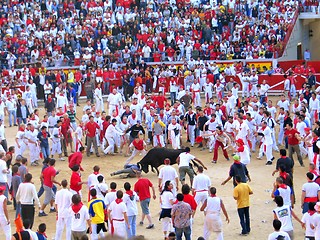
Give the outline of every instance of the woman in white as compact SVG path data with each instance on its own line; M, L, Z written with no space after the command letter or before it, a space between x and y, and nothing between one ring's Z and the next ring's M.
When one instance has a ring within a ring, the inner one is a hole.
M166 181L165 184L164 188L160 195L160 198L161 210L162 208L159 219L161 220L162 218L162 231L163 229L165 240L168 236L169 232L170 232L172 227L171 216L171 210L174 203L174 199L175 199L172 192L173 186L174 185L170 182L172 181Z
M7 199L5 195L4 197L5 186L1 186L0 189L0 225L4 233L5 237L6 240L10 240L11 238L11 229L10 220L8 215L7 204Z
M168 127L168 134L169 140L171 143L173 149L179 149L180 147L180 143L181 127L177 122L175 118L172 118L172 120Z
M104 111L104 106L102 94L101 83L99 83L98 82L97 87L94 92L94 95L96 103L96 110L97 112Z
M205 212L204 230L204 234L203 235L205 240L208 240L210 236L211 232L215 232L217 235L217 240L223 240L222 222L220 214L221 210L222 210L226 218L226 220L229 224L229 221L228 214L222 201L219 197L216 196L216 188L211 186L210 191L210 196L205 201L200 210Z

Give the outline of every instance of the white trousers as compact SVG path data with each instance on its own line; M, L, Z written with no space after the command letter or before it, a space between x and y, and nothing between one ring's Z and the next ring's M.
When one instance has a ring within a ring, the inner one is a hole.
M3 217L0 217L0 225L4 233L5 237L6 240L11 240L11 224L7 224L7 220L5 216L1 216ZM4 239L2 236L1 239Z
M112 154L114 153L114 149L115 141L113 137L109 138L111 137L107 137L108 146L104 151L103 150L104 154L112 153Z
M30 152L30 162L32 163L36 161L37 160L39 160L39 155L40 153L39 148L36 144L32 143L28 143L28 145Z
M187 130L188 130L188 134L191 146L193 146L195 142L195 125L188 125Z
M53 145L52 143L51 155L53 155L57 153L57 154L61 154L62 153L61 142L60 140L54 140Z
M135 148L132 153L130 157L126 160L125 165L128 165L138 153L141 153L142 155L142 157L146 155L147 151L146 153L146 150L142 149L144 150L138 150Z
M89 236L91 236L91 240L98 240L99 238L101 239L105 237L105 234L102 229L97 235L96 231L97 233L97 224L93 224L93 223L91 224L92 230L92 234Z
M153 146L155 147L159 146L160 147L165 147L164 140L164 138L162 134L158 135L154 135L153 138Z
M24 153L27 147L28 146L24 143L22 143L21 142L20 147L19 149L17 145L15 148L15 155L18 156L19 155L23 156Z
M113 235L118 236L125 239L126 237L126 225L124 221L113 221L113 225L114 231Z
M200 92L195 92L195 96L193 100L194 100L194 105L195 107L200 106L201 106L201 103Z
M95 98L96 104L96 112L100 112L104 111L104 104L103 99L100 100L99 98Z
M247 82L243 82L242 85L242 96L243 98L248 97L250 96L249 87L249 83Z
M55 240L59 240L62 239L62 235L65 227L66 229L66 240L71 240L71 218L58 217L58 219L56 223L56 229Z
M176 135L176 136L173 134L172 133L170 137L172 146L173 149L179 149L180 147L180 134Z
M268 161L272 161L273 156L272 153L272 144L266 145L267 144L263 144L263 152L265 153L267 160Z
M204 224L204 238L205 240L209 240L209 239L211 232L215 232L217 235L217 240L223 240L222 223L222 221L219 213L206 213Z
M110 104L109 105L109 115L112 116L112 113L115 109L116 111L116 105Z
M206 199L207 201L208 195L208 191L204 191L202 192L196 192L196 193L194 197L194 198L198 206L201 202L203 204Z

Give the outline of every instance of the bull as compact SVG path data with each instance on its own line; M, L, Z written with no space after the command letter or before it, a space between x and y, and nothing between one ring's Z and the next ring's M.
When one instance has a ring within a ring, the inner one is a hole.
M137 164L142 171L146 173L150 172L149 171L149 166L151 166L152 173L153 172L157 171L157 175L159 175L159 172L158 168L162 165L164 165L164 161L167 157L168 158L170 159L170 164L172 165L177 163L177 159L181 152L186 152L186 150L184 149L177 149L177 150L165 148L152 148ZM199 165L194 161L192 161L194 166L198 167Z

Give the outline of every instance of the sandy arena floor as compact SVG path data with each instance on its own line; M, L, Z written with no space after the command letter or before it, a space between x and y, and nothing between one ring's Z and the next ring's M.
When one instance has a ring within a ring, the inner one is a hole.
M273 231L272 223L273 217L272 211L276 206L270 196L275 177L270 176L275 167L275 163L271 166L265 166L265 158L262 160L256 160L257 154L252 155L251 162L248 167L252 181L250 184L254 193L251 198L250 216L251 218L251 234L245 237L239 236L241 229L236 207L236 203L232 196L233 190L232 179L225 186L221 186L221 183L228 175L229 168L232 163L225 160L220 149L218 164L211 164L213 154L206 151L200 151L196 147L191 149L191 153L204 162L208 169L205 173L210 176L212 183L217 189L217 195L222 198L229 214L230 221L229 225L225 222L223 227L224 231L224 238L227 240L243 238L252 240L255 239L267 239L269 233ZM123 189L123 183L128 181L133 185L137 179L122 179L117 176L110 177L111 172L121 169L126 159L124 156L103 156L97 159L93 154L90 158L84 157L82 165L85 170L82 176L82 180L86 180L94 165L99 165L108 185L112 180L118 183L118 189ZM144 235L146 239L163 239L161 223L158 219L160 209L159 198L159 194L157 191L157 199L151 201L151 208L152 218L156 227L151 230L146 230L146 219L144 226L137 226L137 235ZM305 174L308 170L307 167L303 168L296 164L294 171L294 184L296 193L297 203L294 210L301 219L302 215L300 205L301 188L303 183L306 182ZM54 239L55 231L55 214L51 213L46 217L38 217L38 210L36 210L34 229L35 231L39 223L45 222L47 225L47 233L48 239ZM203 235L203 214L198 207L195 217L193 229L193 239ZM67 166L67 161L64 162L57 160L56 169L62 170L56 179L60 181L64 179L70 180L71 172ZM35 167L29 165L29 170L33 175L33 180L38 190L40 184L39 178L41 169L41 165ZM6 127L6 135L9 147L14 144L14 139L17 129ZM294 227L295 239L303 239L304 231L299 224L294 219ZM148 178L157 186L157 174L150 172L143 175ZM15 229L13 222L14 214L13 206L8 206L13 232ZM84 185L82 194L87 197L87 189ZM81 117L82 107L77 107L78 115ZM187 146L185 134L184 133L182 145ZM139 215L137 219L137 224L140 220L141 209L139 205ZM274 152L275 159L278 159L279 153ZM134 162L140 161L140 157L135 157ZM308 159L304 159L305 165L308 166ZM50 212L48 206L44 212ZM41 116L45 113L41 108ZM8 125L7 118L4 123ZM42 202L44 197L43 195L40 200ZM215 239L213 234L210 239ZM28 158L29 152L25 152ZM83 202L86 204L86 197ZM275 97L272 100L277 101Z

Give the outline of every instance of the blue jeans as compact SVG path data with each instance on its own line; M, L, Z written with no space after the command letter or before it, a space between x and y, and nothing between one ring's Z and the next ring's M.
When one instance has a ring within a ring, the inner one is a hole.
M250 232L251 228L250 230L250 222L249 211L249 207L244 207L246 208L238 208L238 214L240 219L240 223L242 228L242 232L240 233L245 234L246 234Z
M20 125L22 123L26 124L27 123L27 119L26 118L18 117L18 124Z
M45 147L41 147L41 151L43 155L44 160L45 159L49 157L50 155L50 150L49 146Z
M128 239L130 239L135 236L136 236L136 215L132 215L134 216L128 216L128 220L130 227L130 229L127 228L127 235Z
M16 110L10 110L9 112L8 110L9 116L9 125L12 126L12 125L17 123L16 112ZM13 118L13 124L12 121L12 116Z
M170 92L171 103L172 107L175 102L176 100L176 92Z
M191 229L189 225L188 227L182 228L175 228L176 238L178 240L182 240L182 237L184 233L184 235L186 240L191 240Z

